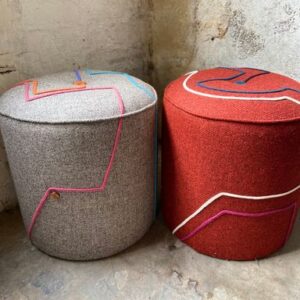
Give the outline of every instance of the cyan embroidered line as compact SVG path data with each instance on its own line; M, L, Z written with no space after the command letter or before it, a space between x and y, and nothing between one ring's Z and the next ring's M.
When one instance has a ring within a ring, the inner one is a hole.
M238 74L223 78L217 78L200 81L197 84L197 86L210 90L228 93L249 94L264 94L277 93L285 91L292 91L300 94L300 90L295 89L286 87L278 88L280 89L270 90L261 90L257 91L249 90L235 90L223 89L210 86L206 85L205 83L211 82L222 81L231 81L231 80L239 78L245 75L247 75L246 72L241 69L237 68L229 68L221 67L218 69L222 69L231 70L234 72L238 72ZM250 69L255 71L259 72L258 73L254 75L250 75L243 80L240 80L233 82L239 85L242 85L259 76L266 75L270 74L270 72L256 69Z
M155 99L155 101L157 97L156 93L153 88L150 90L145 87L141 84L132 76L126 73L121 72L107 71L95 71L87 69L86 72L87 74L91 76L100 75L118 75L122 76L127 79L129 83L130 83L135 87L141 90L147 94L151 99Z
M127 79L128 82L134 86L134 87L139 89L146 93L151 99L156 100L157 96L156 92L152 86L150 90L146 88L142 85L132 76L126 73L121 72L107 71L95 71L87 69L86 73L91 76L102 75L119 75ZM156 104L155 109L155 116L154 120L155 124L154 133L154 203L153 208L154 212L153 214L155 219L157 213L158 191L158 180L157 176L158 172L157 168L158 160L158 143L157 139L158 125L158 109Z

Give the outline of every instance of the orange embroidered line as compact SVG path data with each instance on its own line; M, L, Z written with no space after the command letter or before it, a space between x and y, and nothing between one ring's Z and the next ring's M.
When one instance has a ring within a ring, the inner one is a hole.
M81 80L77 80L77 75L76 77L76 81L73 82L74 87L69 87L54 89L47 90L43 90L39 91L38 89L39 83L37 80L25 80L18 83L13 86L12 88L19 86L28 84L32 83L32 94L35 95L49 94L53 94L70 91L78 91L86 89L87 83ZM79 71L77 69L75 72L76 75L78 71L78 75L79 73Z
M47 94L51 93L55 93L59 92L68 91L81 90L86 88L86 84L82 84L84 85L77 87L79 86L73 87L64 88L54 89L48 90L38 91L38 84L39 84L37 80L33 80L32 83L32 93L35 95Z

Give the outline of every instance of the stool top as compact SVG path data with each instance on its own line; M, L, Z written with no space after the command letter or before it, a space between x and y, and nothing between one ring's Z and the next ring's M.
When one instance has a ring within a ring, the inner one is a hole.
M166 89L165 94L165 100L169 101L180 109L194 115L211 119L257 123L273 123L300 120L300 83L290 78L277 74L257 69L249 68L229 68L221 67L200 71L191 72L170 83Z
M121 116L127 116L137 113L155 105L157 98L155 90L148 84L128 74L119 72L84 70L75 70L75 71L59 73L43 76L36 79L23 81L5 92L0 99L0 114L9 117L22 121L42 123L65 123L88 122L119 118Z

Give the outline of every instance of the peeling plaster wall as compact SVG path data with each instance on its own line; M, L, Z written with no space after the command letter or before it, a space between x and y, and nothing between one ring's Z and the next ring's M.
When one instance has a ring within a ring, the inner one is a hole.
M44 74L72 68L75 66L126 71L145 79L150 78L160 93L169 81L190 70L221 66L245 66L261 68L283 73L300 80L300 0L184 0L133 0L129 1L113 0L109 1L99 0L83 1L79 0L67 1L51 0L47 1L37 0L0 0L0 90L18 81ZM11 181L8 175L8 170L3 148L0 142L0 210L14 204L15 198Z
M155 68L152 75L154 81L161 89L171 80L188 71L219 66L249 66L283 73L300 80L300 0L211 0L207 1L203 0L178 1L172 0L153 0L154 17L153 26L153 64Z
M132 0L128 1L114 0L109 1L95 0L84 1L78 0L67 1L53 0L46 1L40 0L0 0L0 91L19 81L45 74L73 68L75 66L99 69L120 70L129 72L142 78L147 79L149 55L150 27L150 13L148 0ZM2 144L0 140L0 211L15 205L16 199L8 172L8 167Z

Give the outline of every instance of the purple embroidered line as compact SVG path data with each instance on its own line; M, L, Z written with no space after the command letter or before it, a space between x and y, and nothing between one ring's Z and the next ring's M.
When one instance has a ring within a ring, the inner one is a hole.
M78 69L73 70L75 71L75 74L78 81L82 81L82 79L80 73Z
M242 217L250 217L252 218L268 216L274 214L286 211L292 209L293 209L293 214L291 218L286 236L284 240L284 244L286 242L292 230L292 228L293 222L296 216L297 209L297 205L296 203L292 203L292 204L286 207L278 209L275 209L263 212L250 213L240 212L228 210L223 210L219 212L205 221L196 228L191 232L180 239L183 241L187 240L187 239L191 238L201 231L209 225L214 222L218 219L225 215L228 215Z
M88 192L102 192L106 187L116 153L122 129L123 117L125 110L123 99L118 89L114 87L100 87L98 88L92 88L80 90L72 91L68 90L54 93L55 94L60 94L74 92L93 90L112 90L116 93L118 101L119 108L121 116L118 122L118 126L116 132L113 147L110 156L107 168L104 175L103 180L100 186L91 188L75 188L53 187L49 187L44 194L34 212L31 219L31 222L27 230L29 238L31 239L32 231L37 219L39 216L51 192L57 192L77 193ZM29 98L29 84L25 84L25 101L31 101L47 97L53 95L53 94L47 94Z
M48 93L42 93L38 94L35 96L30 97L30 82L24 82L25 91L24 95L26 103L27 102L28 102L43 98L48 97L54 95L68 93L92 90L96 88L90 88L88 89L84 87L74 88L65 88L61 90L53 91L52 91ZM97 88L95 89L100 89L98 88Z
M277 97L256 96L252 95L251 97L227 95L220 95L212 94L201 92L198 90L193 89L193 88L188 86L188 82L194 75L198 73L198 71L193 71L186 74L186 78L184 80L182 84L184 89L188 92L197 95L203 96L209 98L219 99L226 100L241 100L262 101L289 101L293 102L300 105L300 101L298 99L285 95ZM297 91L299 90L294 90ZM300 94L300 89L299 92Z
M278 93L286 91L292 91L300 94L300 90L294 89L295 88L283 87L278 89L272 90L253 91L245 90L231 90L223 89L215 87L208 86L204 83L210 82L221 81L228 81L239 78L240 77L247 74L246 73L246 72L241 69L237 68L231 68L221 67L222 69L226 69L239 72L238 73L238 74L223 78L217 78L205 80L197 82L197 86L210 90L222 92L232 93L245 94L263 94ZM258 77L258 76L267 75L271 73L267 71L256 70L262 72L257 74L250 76L245 80L241 81L236 81L237 84L245 84L252 79Z

